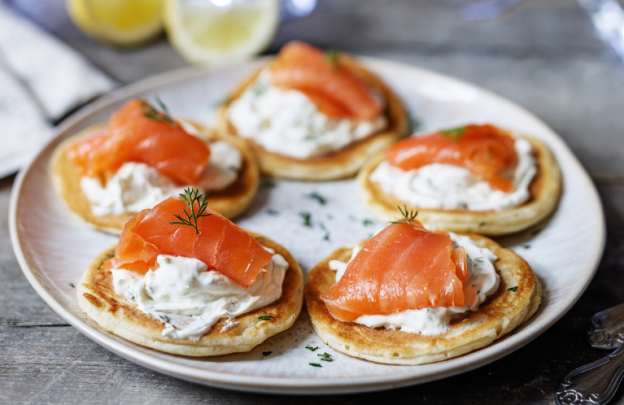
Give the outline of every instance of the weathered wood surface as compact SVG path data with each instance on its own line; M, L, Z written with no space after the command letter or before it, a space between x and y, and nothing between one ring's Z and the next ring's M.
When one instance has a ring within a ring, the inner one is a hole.
M588 19L573 0L527 0L500 19L479 23L462 22L452 10L435 0L324 0L311 17L283 24L270 50L293 38L359 53L403 61L469 80L527 107L562 135L596 181L605 207L608 229L606 251L595 279L575 307L543 335L525 347L495 363L463 375L428 384L379 393L359 395L299 398L238 393L195 385L146 370L99 347L63 321L37 295L21 273L10 246L6 214L0 218L0 404L100 404L201 403L250 404L299 403L303 404L420 403L445 404L554 403L553 391L558 381L571 369L594 360L606 354L590 348L584 338L591 314L624 301L624 146L622 130L624 126L624 65L610 48L597 39ZM185 65L162 38L139 50L117 50L92 42L71 25L64 11L62 0L12 0L36 20L84 54L122 84ZM0 180L0 212L7 212L13 178ZM624 403L621 391L614 402Z

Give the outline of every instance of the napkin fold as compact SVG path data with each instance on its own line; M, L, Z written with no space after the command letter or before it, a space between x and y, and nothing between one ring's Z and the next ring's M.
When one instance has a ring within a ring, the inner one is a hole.
M47 33L0 1L0 178L16 170L36 152L52 134L52 122L57 121L70 111L95 97L116 87L117 83L99 71L81 55L57 39Z

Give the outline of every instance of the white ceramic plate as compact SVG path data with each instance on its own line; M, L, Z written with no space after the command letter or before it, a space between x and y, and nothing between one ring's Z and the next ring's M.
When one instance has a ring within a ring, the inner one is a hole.
M60 316L97 343L133 362L163 373L204 384L239 390L279 393L339 393L372 391L420 383L468 371L498 359L528 343L558 320L578 299L592 278L602 253L605 235L602 209L595 189L587 174L559 137L539 119L512 103L469 84L410 66L364 57L365 64L380 75L400 96L423 125L421 131L473 122L489 122L528 133L545 141L556 155L564 174L564 191L558 210L548 221L522 234L498 239L505 245L512 247L530 263L544 287L543 303L535 316L515 333L485 348L458 358L423 366L386 366L355 359L336 352L323 344L313 331L305 311L291 329L268 340L251 352L214 358L187 358L162 353L133 344L103 330L80 311L71 283L77 284L85 268L98 253L116 242L116 238L91 230L69 211L52 190L48 167L51 152L64 138L92 124L104 121L130 97L152 98L157 94L176 115L210 123L217 103L239 82L259 66L260 60L225 70L211 72L183 69L152 78L112 93L80 111L60 127L58 134L20 174L14 185L10 213L10 227L14 249L24 273L37 292ZM370 217L357 200L353 180L323 183L309 183L286 181L266 182L255 203L238 224L268 236L288 248L306 271L338 247L366 238L384 225L364 220ZM318 362L317 353L328 351L336 360L319 368L309 366L309 362ZM314 190L327 198L325 206L305 196ZM299 212L312 213L312 227L303 226ZM309 352L304 346L320 346L317 352ZM263 357L262 351L273 351L269 357ZM323 239L328 232L330 241Z

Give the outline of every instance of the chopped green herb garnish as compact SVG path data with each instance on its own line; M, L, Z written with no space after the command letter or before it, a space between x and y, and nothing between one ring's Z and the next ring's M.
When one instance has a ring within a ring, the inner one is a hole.
M261 320L266 321L270 320L274 318L274 316L266 315L262 316L259 316L258 319Z
M274 216L280 215L278 214L280 213L276 210L272 209L268 209L267 212L269 215Z
M363 221L363 225L366 226L374 225L374 221L370 219L364 219Z
M228 166L228 169L234 172L238 175L242 174L241 173L241 169L238 167L231 165L232 166Z
M263 94L264 93L268 90L268 86L266 84L262 83L257 83L254 88L253 90L256 97Z
M322 361L332 362L333 360L330 354L326 353L320 354L319 354L316 356L322 357L321 360Z
M75 287L73 283L69 283L69 285L71 288L75 288Z
M532 246L530 245L526 244L521 246L525 249L528 249Z
M315 367L320 367L318 368L322 367L319 363L309 363L309 365Z
M272 351L265 351L267 352L262 352L262 354L265 358L266 357L272 354Z
M441 130L440 133L442 136L451 138L453 142L457 143L465 131L467 127L457 127L459 128L455 128L447 130Z
M155 107L146 101L141 99L141 107L143 115L147 118L168 123L175 126L176 124L171 117L167 108L163 102L156 96L156 102L160 107L162 111L158 111Z
M273 181L266 181L262 183L261 182L260 189L267 189L274 188L276 187L276 183Z
M397 206L400 212L404 219L396 221L392 221L389 223L394 224L404 224L406 223L411 225L411 222L416 220L417 214L418 216L418 211L409 211L406 206L405 204L403 209L399 206Z
M324 240L329 241L330 239L330 235L328 231L324 236L323 239Z
M516 333L517 331L517 329L514 329L511 333L510 331L510 335L512 335Z
M508 287L507 291L515 292L518 288L518 286L513 287L509 288Z
M299 215L303 220L303 225L307 227L311 226L311 214L307 212L300 212Z
M485 222L481 222L479 225L480 228L484 226L485 226L486 223Z
M306 195L307 198L314 199L318 201L321 205L325 205L326 203L326 198L322 196L317 192L313 192L310 194Z
M183 209L186 219L179 214L173 214L179 221L170 222L170 224L184 225L193 227L195 229L195 233L198 234L198 219L202 217L207 217L211 215L205 213L208 206L208 202L205 195L200 195L198 189L187 188L180 195L183 202L191 211L190 213ZM194 209L197 203L197 211Z
M338 62L338 58L340 53L337 49L333 48L328 48L324 53L324 57L327 62L331 65L333 71L337 71L339 68Z
M412 134L416 133L420 129L422 124L419 118L414 114L410 112L408 116L408 121L409 119L408 125L409 129L409 133Z
M318 345L317 347L306 346L305 348L311 351L316 351L318 349Z
M531 232L531 236L535 236L539 235L542 231L544 229L537 229Z

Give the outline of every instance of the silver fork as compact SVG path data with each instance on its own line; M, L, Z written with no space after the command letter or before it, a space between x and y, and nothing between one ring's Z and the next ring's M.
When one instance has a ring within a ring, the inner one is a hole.
M615 351L603 358L578 368L569 373L559 384L555 392L556 402L560 405L602 405L608 403L614 396L624 377L624 330L624 303L596 314L591 318L591 327L588 333L588 339L591 346L598 349L616 349Z

